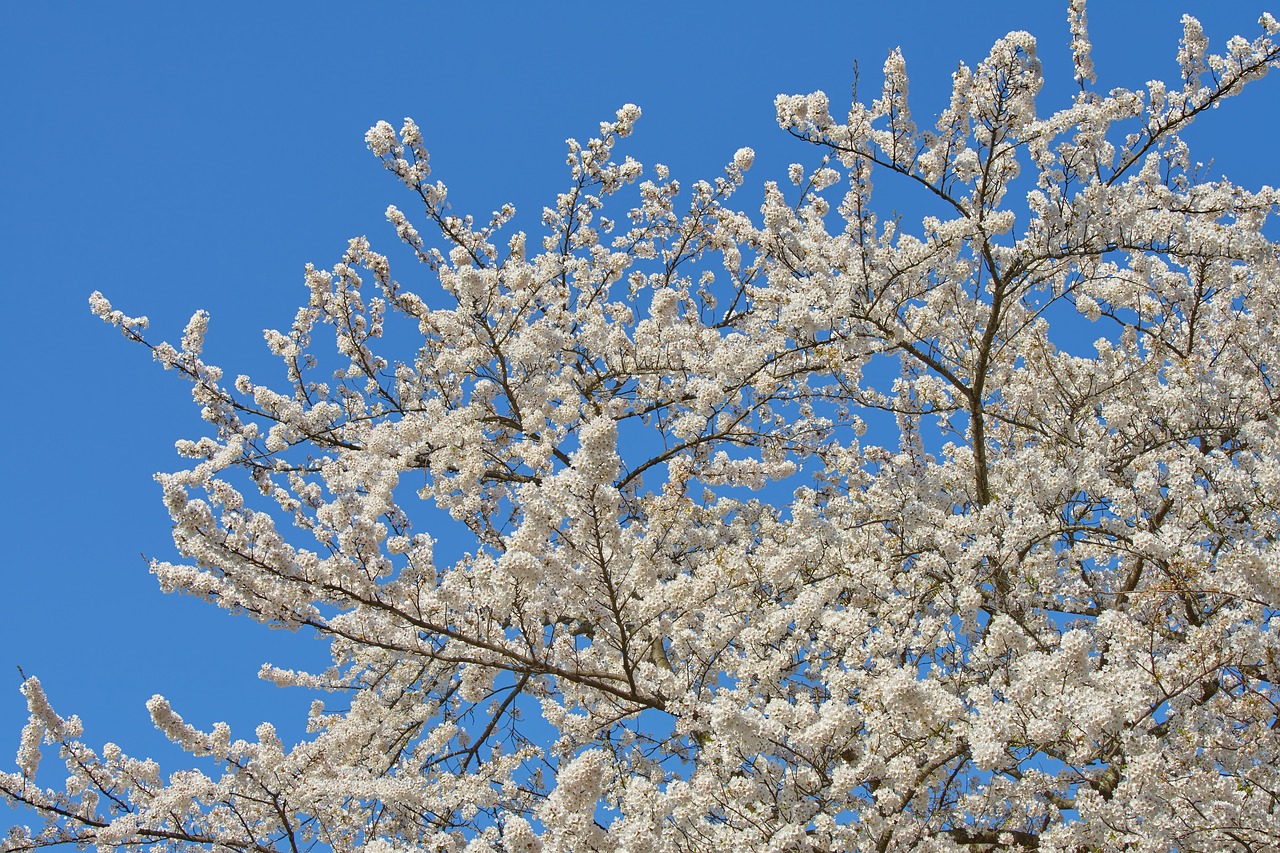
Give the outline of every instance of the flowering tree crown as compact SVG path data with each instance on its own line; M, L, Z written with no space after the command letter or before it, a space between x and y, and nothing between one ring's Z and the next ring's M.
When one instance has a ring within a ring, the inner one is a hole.
M1280 252L1263 231L1280 193L1206 179L1179 131L1280 62L1276 19L1213 55L1197 21L1185 17L1179 81L1097 92L1082 0L1068 14L1078 93L1064 108L1042 116L1036 40L1011 32L979 64L956 71L950 102L929 130L913 122L904 56L889 55L880 96L835 118L824 93L777 98L779 126L823 152L821 164L765 186L758 217L730 206L754 155L741 148L720 177L687 187L614 152L641 115L628 104L587 143L569 142L569 181L533 235L512 231L510 206L483 222L451 213L416 124L377 124L365 139L415 199L415 215L390 206L386 217L441 288L424 296L393 279L387 259L358 237L330 271L307 267L309 298L289 330L265 333L288 374L283 387L225 375L201 357L208 316L196 314L178 345L148 342L145 325L93 294L92 310L188 379L211 434L177 445L191 466L159 477L183 563L153 562L159 583L274 625L313 630L331 641L333 668L317 674L264 666L262 677L333 694L312 704L308 740L288 748L265 722L251 741L190 726L159 696L148 703L155 725L208 767L163 777L154 763L83 743L80 721L55 714L35 677L22 686L31 711L13 773L0 774L0 793L44 817L44 828L11 830L5 852L68 843L115 847L207 845L234 850L641 851L750 850L1259 850L1280 845L1280 611L1280 391ZM876 213L872 176L914 187L934 211L914 225ZM443 510L473 543L459 559L442 559L422 521L428 505ZM68 776L58 789L36 783L43 743L59 745ZM312 343L321 326L336 332L337 370Z

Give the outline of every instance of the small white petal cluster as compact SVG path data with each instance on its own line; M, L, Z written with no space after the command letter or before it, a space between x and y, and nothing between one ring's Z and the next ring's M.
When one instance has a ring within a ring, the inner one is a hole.
M1091 55L1091 43L1088 36L1086 6L1085 0L1071 0L1068 11L1068 19L1072 38L1071 45L1073 62L1075 66L1075 80L1083 85L1096 83L1096 76Z
M1280 848L1280 248L1272 237L1280 192L1207 179L1180 132L1280 62L1276 20L1216 55L1198 22L1185 19L1178 82L1097 92L1083 0L1069 0L1070 49L1080 92L1058 111L1042 113L1036 39L1016 31L953 76L951 97L931 128L912 120L904 55L889 54L879 97L836 118L824 93L778 97L779 125L822 152L817 168L795 165L742 210L732 204L755 152L740 148L719 178L686 185L614 152L641 116L627 104L587 142L568 141L566 188L542 212L538 233L513 231L510 205L480 220L451 213L416 124L376 124L365 141L416 201L385 216L426 271L416 291L392 278L387 258L356 238L330 270L306 268L307 299L289 329L265 334L288 379L272 388L204 362L207 315L193 316L178 346L147 342L144 325L93 294L91 308L188 380L210 434L177 444L189 467L159 476L181 562L152 565L160 584L272 625L315 632L330 641L334 666L321 674L264 666L263 679L337 697L313 702L304 741L288 747L265 722L250 741L192 726L160 696L147 703L155 726L204 768L162 776L156 763L84 744L79 720L57 716L34 677L22 685L31 715L0 793L45 821L7 834L3 853L56 845L254 850L659 851L1263 850ZM923 192L935 209L916 224L875 206L873 178ZM45 788L44 747L57 747L66 782Z

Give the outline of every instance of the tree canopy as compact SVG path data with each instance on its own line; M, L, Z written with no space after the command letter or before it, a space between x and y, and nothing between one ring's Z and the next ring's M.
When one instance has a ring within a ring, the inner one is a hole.
M365 141L411 200L386 217L434 283L410 288L366 238L353 239L333 269L307 268L308 297L290 329L265 333L286 380L230 379L201 355L209 317L194 315L177 346L147 338L146 323L93 294L92 310L189 382L210 434L178 445L191 466L159 477L183 563L152 562L159 584L267 623L328 638L334 665L323 673L264 666L264 678L316 691L304 742L287 746L266 722L247 740L220 724L200 732L158 695L147 706L157 727L200 762L170 775L112 744L91 748L78 718L57 715L34 676L22 683L30 711L14 772L0 774L0 794L46 821L9 831L4 852L75 842L101 848L204 845L233 850L633 851L804 850L1266 850L1280 845L1280 545L1280 391L1280 249L1265 230L1280 193L1214 179L1179 135L1194 120L1280 63L1276 19L1213 54L1198 21L1185 17L1178 81L1097 91L1082 0L1069 13L1077 92L1069 103L1042 113L1036 39L1013 31L978 64L956 70L950 102L927 129L912 120L904 56L890 53L879 92L835 116L826 94L778 96L778 123L819 166L796 165L738 209L753 151L741 148L718 178L689 184L619 153L642 113L627 104L586 143L568 142L568 185L527 234L510 205L482 219L453 213L415 122L377 123ZM871 179L901 182L921 197L918 222L877 207ZM42 746L58 746L66 780L47 787ZM443 559L440 538L466 535L461 557Z

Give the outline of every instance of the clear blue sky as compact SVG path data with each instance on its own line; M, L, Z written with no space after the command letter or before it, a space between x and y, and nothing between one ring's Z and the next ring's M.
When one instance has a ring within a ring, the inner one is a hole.
M764 179L782 179L788 161L813 162L814 153L776 129L773 95L826 89L837 112L859 61L866 95L877 92L883 57L896 45L906 52L917 119L923 124L941 107L955 63L980 61L994 39L1015 28L1035 33L1049 80L1041 108L1063 105L1072 83L1064 1L797 2L787 14L774 2L609 3L8 3L0 46L0 244L13 267L7 277L3 355L10 391L0 425L5 556L0 576L0 763L8 769L25 713L16 666L40 676L57 709L84 717L89 743L114 740L135 754L168 755L142 704L159 691L197 726L225 719L244 737L264 718L295 738L308 699L258 682L258 665L313 666L324 660L319 642L267 630L192 600L160 595L141 555L174 558L154 472L178 467L173 441L203 434L185 385L88 313L87 295L98 288L125 313L150 315L154 336L175 339L194 309L212 312L209 358L234 373L279 374L263 356L261 329L287 327L301 300L303 264L332 265L350 237L364 233L385 250L396 243L382 213L389 202L410 210L412 201L364 148L363 132L378 119L416 118L457 212L483 215L510 200L523 212L517 225L535 232L539 210L564 186L563 139L589 136L625 102L639 103L646 113L624 154L667 163L684 182L715 175L741 145L759 154L738 204L755 209ZM1154 77L1173 79L1181 13L1200 16L1217 50L1235 32L1252 37L1265 2L1096 1L1090 14L1100 86L1137 86ZM1269 79L1205 119L1189 136L1214 170L1246 185L1275 184L1280 79ZM429 287L425 272L401 267L396 275L409 286Z

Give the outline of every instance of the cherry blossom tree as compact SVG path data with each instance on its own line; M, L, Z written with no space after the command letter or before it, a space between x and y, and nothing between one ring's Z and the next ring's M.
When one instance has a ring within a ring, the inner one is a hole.
M414 202L386 216L433 283L416 291L393 278L388 259L359 237L330 271L307 267L308 299L289 330L265 333L288 378L279 386L225 374L201 357L208 316L199 312L173 347L94 293L92 310L189 381L210 433L177 446L191 466L159 477L183 563L153 562L159 584L273 625L316 632L331 643L332 668L314 673L264 666L262 678L316 691L305 741L289 747L266 722L247 740L222 723L200 732L158 695L148 704L154 723L200 767L164 775L156 763L85 742L80 719L56 714L34 676L22 684L30 711L13 772L0 774L3 797L45 820L7 833L4 852L62 844L274 851L311 849L397 851L1271 850L1280 846L1280 389L1280 251L1263 229L1280 193L1212 179L1179 135L1191 122L1280 63L1276 18L1213 54L1198 22L1185 17L1178 80L1134 89L1097 90L1082 0L1068 11L1077 94L1051 113L1037 111L1042 78L1033 36L1011 32L978 64L955 71L950 101L930 130L913 123L904 56L890 54L880 95L836 118L824 93L777 98L778 123L822 162L765 185L758 216L732 206L754 154L741 148L719 178L687 185L615 152L641 116L631 104L568 154L569 181L532 234L514 230L510 206L485 221L452 214L416 124L376 124L366 142ZM872 177L911 188L928 214L911 223L876 211ZM52 788L40 759L54 745L67 770ZM462 557L443 559L439 539L466 535ZM312 338L335 333L336 353Z

